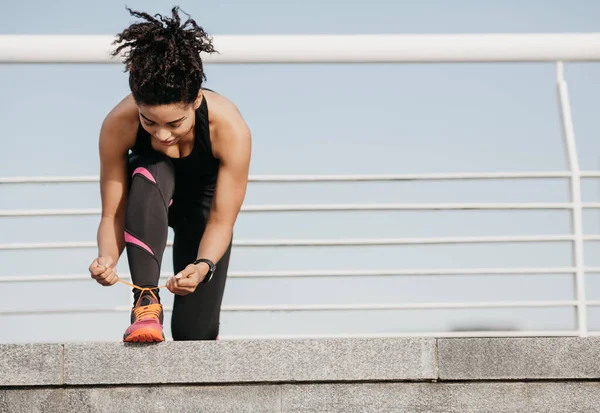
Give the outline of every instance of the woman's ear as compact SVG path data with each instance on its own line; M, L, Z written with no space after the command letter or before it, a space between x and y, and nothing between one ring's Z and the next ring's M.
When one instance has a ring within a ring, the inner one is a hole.
M194 103L194 109L198 109L200 106L203 98L203 94L202 91L200 91L197 98L196 99Z

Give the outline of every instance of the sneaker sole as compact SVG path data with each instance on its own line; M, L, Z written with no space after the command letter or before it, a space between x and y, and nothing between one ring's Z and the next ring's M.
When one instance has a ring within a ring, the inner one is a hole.
M131 333L122 340L125 342L142 342L146 343L159 342L164 342L164 335L160 332L154 329L148 328L141 328Z

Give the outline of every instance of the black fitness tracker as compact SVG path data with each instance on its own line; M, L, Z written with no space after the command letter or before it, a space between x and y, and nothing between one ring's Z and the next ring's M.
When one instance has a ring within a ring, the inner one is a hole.
M209 268L209 270L205 277L201 282L202 283L207 283L211 280L216 269L216 265L210 260L205 258L201 258L194 261L193 264L196 265L199 263L203 262L208 264Z

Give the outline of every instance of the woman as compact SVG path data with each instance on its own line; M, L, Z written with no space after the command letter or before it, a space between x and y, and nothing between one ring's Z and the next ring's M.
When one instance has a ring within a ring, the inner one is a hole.
M236 106L223 96L201 87L205 78L200 52L214 53L210 38L191 18L182 23L176 6L170 18L127 10L134 16L146 20L132 25L119 34L113 56L117 56L124 49L129 49L124 61L129 76L130 94L113 108L102 123L99 140L102 215L97 235L98 256L89 267L91 277L104 286L114 285L119 279L115 270L120 255L126 248L133 284L133 304L130 327L125 331L123 340L127 342L164 342L162 307L158 288L161 264L169 225L174 231L173 260L175 276L169 278L166 287L175 294L171 326L173 340L214 340L218 338L220 312L230 256L233 228L246 193L251 151L251 134Z

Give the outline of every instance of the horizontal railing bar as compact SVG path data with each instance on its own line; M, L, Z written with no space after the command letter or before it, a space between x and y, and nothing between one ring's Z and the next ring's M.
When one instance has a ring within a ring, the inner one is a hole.
M96 216L101 213L101 209L97 208L91 208L87 209L81 208L79 209L42 209L20 210L17 209L13 210L0 210L0 217L30 217L53 216Z
M275 183L280 182L366 182L393 181L436 180L467 180L490 179L526 179L549 178L571 178L571 171L550 171L546 172L485 172L463 173L437 173L415 174L364 174L328 175L249 175L249 182ZM96 175L89 176L32 176L10 177L0 177L0 184L17 184L82 183L98 183L100 178ZM600 178L600 171L581 171L581 178Z
M462 34L341 34L231 35L224 34L212 36L217 54L203 54L204 63L239 64L276 63L280 64L351 63L401 63L482 62L543 62L566 61L600 61L600 33L466 33ZM19 64L51 63L82 64L118 64L123 58L111 58L110 53L113 49L114 36L98 34L77 35L61 34L2 34L0 38L0 63Z
M570 307L578 305L577 300L567 300L563 301L532 301L510 302L483 302L461 303L435 303L369 304L344 304L336 305L332 304L298 305L226 305L222 307L222 312L294 312L317 311L345 311L368 310L414 310L421 309L425 310L442 309L509 308ZM0 315L4 316L11 315L61 314L82 313L131 312L131 306L118 306L117 307L95 308L75 308L28 310L0 310ZM164 305L162 309L166 312L171 312L173 307Z
M409 203L403 204L328 204L318 205L304 204L249 206L243 206L240 212L305 212L328 211L371 211L420 210L526 210L573 209L573 203L441 203L413 204ZM0 217L30 217L53 216L98 216L102 210L98 208L67 209L0 210ZM582 204L583 209L600 209L600 202Z
M320 205L304 204L249 206L242 206L241 212L302 212L325 211L371 211L420 210L526 210L573 209L573 203L441 203L413 204L409 203L403 204L387 204L324 204ZM101 209L97 208L66 209L0 210L0 217L30 217L53 216L96 216L101 213ZM600 209L600 202L596 203L583 203L582 208L587 209Z
M456 173L450 172L443 173L401 174L379 174L317 175L272 175L258 176L254 177L253 182L358 182L363 181L367 182L380 181L406 181L431 180L435 181L452 180L506 179L518 179L529 178L533 179L542 178L569 178L572 172L566 171L549 171L547 172L460 172Z
M362 246L405 245L446 244L489 243L532 242L543 242L574 241L574 235L538 235L534 236L491 236L438 238L434 237L424 238L409 238L355 239L291 239L269 240L233 240L233 246L240 247L273 247L324 246ZM96 242L91 241L83 242L50 242L28 243L10 243L0 244L0 250L58 249L81 248L97 248ZM167 240L168 248L173 245L173 240ZM596 237L600 240L600 236Z
M547 307L554 307L573 306L577 305L577 300L567 300L563 301L533 301L511 302L493 302L451 303L407 303L385 304L338 304L292 305L253 306L249 305L225 306L226 311L231 312L283 311L342 311L365 310L400 310L423 309L459 309L482 308Z
M579 332L575 330L568 330L564 331L556 330L529 331L495 330L472 331L468 330L462 331L451 331L427 332L416 331L402 332L380 333L338 333L320 334L316 333L296 334L251 335L229 335L225 334L219 335L219 340L225 341L244 340L287 340L310 339L361 338L398 338L407 337L450 338L473 337L542 337L546 336L561 337L575 337L579 336ZM594 335L599 336L600 332L590 332L590 336Z
M384 204L304 204L249 206L242 206L241 212L305 212L328 211L375 211L416 210L501 210L572 209L573 205L569 203L437 203L426 203L420 204L400 203ZM101 209L97 208L87 209L62 209L0 210L0 217L26 217L49 216L95 216L101 214ZM600 208L600 203L584 205L589 208Z
M0 177L0 184L38 184L71 183L99 183L99 177L95 175L93 176L32 176Z
M481 179L506 179L529 178L571 178L571 171L549 171L547 172L495 172L439 173L411 174L369 174L313 175L249 175L249 182L354 182L401 181L426 180L458 180ZM47 183L97 183L100 178L96 175L91 176L40 176L18 177L0 177L0 184L24 184ZM600 177L600 172L591 171L582 173L583 177Z
M579 330L495 330L491 328L487 330L434 331L407 331L403 332L343 333L309 333L287 334L271 334L239 335L219 334L219 341L248 340L287 340L310 339L360 338L390 338L413 337L448 338L475 337L543 337L545 336L579 337ZM589 331L587 336L600 336L600 331ZM172 337L165 333L166 340L172 341Z
M382 276L425 275L508 275L571 274L575 272L575 267L566 267L564 268L478 268L456 269L421 269L343 270L284 270L262 271L232 271L228 272L228 278L291 278L328 277L367 276L371 277ZM90 281L90 275L80 274L67 274L43 275L24 275L0 276L0 283L41 282L66 281ZM124 273L118 275L122 280L131 280L130 273ZM167 273L162 273L159 278L166 279L173 274ZM589 271L600 270L600 268L588 268Z

